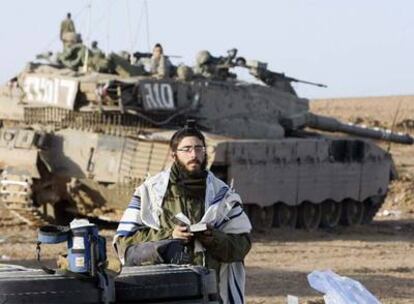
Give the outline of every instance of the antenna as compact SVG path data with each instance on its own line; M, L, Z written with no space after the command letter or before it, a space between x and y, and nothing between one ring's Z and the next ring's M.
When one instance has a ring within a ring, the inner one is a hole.
M86 47L85 57L83 69L83 72L86 73L88 69L89 50L88 46L90 43L91 26L92 12L92 0L89 1L88 10L89 8L88 15L88 26L86 39L85 43Z
M144 17L144 12L143 5L140 10L140 14L138 20L136 31L134 34L133 48L136 48L138 43L138 38L140 34L141 25Z
M133 48L137 47L139 34L140 36L142 22L143 22L145 18L146 41L149 54L151 51L149 33L149 21L148 4L146 0L144 0L144 1L141 8L137 26L136 31L134 35Z
M394 116L391 128L391 133L395 132L394 131L395 126L396 122L399 112L402 102L403 99L400 99L395 113ZM387 147L387 152L390 153L391 149L391 141L389 141L388 148Z
M145 11L146 23L146 30L147 42L148 52L151 52L150 39L149 22L149 13L148 4L147 0L144 0Z
M133 51L133 47L134 48L132 36L131 24L130 11L129 0L127 0L126 3L127 16L128 30L130 46L130 52L132 55Z
M110 49L110 18L112 14L111 15L112 8L112 4L111 0L108 0L108 9L107 16L106 33L106 53L109 53Z

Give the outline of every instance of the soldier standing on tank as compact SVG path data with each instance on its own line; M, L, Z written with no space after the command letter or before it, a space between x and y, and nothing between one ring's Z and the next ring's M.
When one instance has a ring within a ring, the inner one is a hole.
M61 22L60 31L60 38L63 42L63 38L64 34L70 32L75 33L76 31L74 23L72 19L71 18L71 13L67 13L67 17Z
M154 46L152 55L150 59L150 73L155 76L159 78L168 78L170 75L171 67L172 65L168 58L165 56L161 44L158 43Z
M224 303L244 303L244 291L245 275L243 261L251 247L249 235L252 228L248 218L244 212L240 196L227 185L206 168L207 158L205 139L202 133L193 126L187 126L175 132L170 141L170 147L174 162L171 168L148 179L136 190L128 207L124 213L114 239L114 245L122 263L129 266L165 263L201 265L215 270L218 278L220 297ZM204 228L196 233L187 225L177 219L179 215L185 215L190 223L204 223Z

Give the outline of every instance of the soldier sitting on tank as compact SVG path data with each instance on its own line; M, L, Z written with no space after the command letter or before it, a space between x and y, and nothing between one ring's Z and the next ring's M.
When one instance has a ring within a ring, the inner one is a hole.
M105 54L98 46L98 42L96 41L92 41L91 46L91 47L90 51L92 56L101 57L101 58L105 58Z
M260 61L251 60L245 64L245 67L249 69L250 74L257 78L269 86L277 88L281 90L297 96L297 95L290 81L297 80L286 76L282 73L273 72L267 68L267 63L259 62Z
M215 57L211 55L208 51L204 50L199 52L196 57L196 66L194 67L194 71L195 75L201 76L207 78L217 80L223 80L223 81L236 78L235 74L229 72L229 68L233 67L235 65L233 61L237 53L237 49L232 49L228 51L228 56L220 57Z
M175 75L178 80L186 81L190 81L193 78L194 74L192 68L188 66L181 64L178 66L177 66Z
M108 68L109 72L119 75L123 77L129 77L145 75L146 74L144 68L141 66L131 64L131 56L129 52L125 51L122 51L118 53L110 53L108 56Z
M105 54L98 46L98 42L96 41L92 41L91 46L91 47L88 51L89 53L87 57L88 59L88 65L87 63L88 70L98 72L110 73L111 71L111 64L110 59L106 58Z
M173 71L173 66L167 56L165 56L161 44L157 43L154 46L152 53L148 53L136 52L134 54L135 64L144 68L147 73L158 78L166 78L170 77Z
M170 75L170 73L172 65L169 59L164 55L163 48L160 43L156 43L153 49L152 55L150 59L150 73L154 76L158 78L168 78Z
M244 303L244 281L245 277L243 261L251 247L249 235L251 228L249 220L243 210L240 196L206 169L207 155L204 135L196 128L190 125L177 131L170 140L170 147L174 161L171 168L147 179L142 185L137 188L128 207L124 213L114 239L114 245L122 263L129 266L165 263L202 265L215 270L219 281L220 295L224 303L229 303L230 298L235 303Z

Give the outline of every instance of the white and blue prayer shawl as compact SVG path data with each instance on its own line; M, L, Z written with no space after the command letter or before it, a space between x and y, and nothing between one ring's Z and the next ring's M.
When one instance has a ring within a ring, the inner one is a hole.
M160 216L163 211L162 206L163 200L169 183L170 170L166 170L148 179L140 186L136 190L132 199L122 217L113 242L115 250L117 251L116 242L119 237L131 236L140 229L151 228L158 230L160 227ZM209 171L206 181L205 212L199 223L207 223L213 225L216 229L229 234L238 234L249 233L252 227L248 218L242 209L240 196L227 186L224 182L217 178ZM219 282L220 295L224 303L245 303L244 295L245 279L245 272L243 262L234 262L232 263L221 263L220 267ZM118 253L120 260L124 265L124 253Z

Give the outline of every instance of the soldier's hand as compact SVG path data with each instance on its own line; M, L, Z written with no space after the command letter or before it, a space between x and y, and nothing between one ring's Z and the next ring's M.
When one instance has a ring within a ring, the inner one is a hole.
M190 232L188 232L188 228L189 227L185 226L176 225L173 230L172 235L173 239L182 239L186 241L187 243L192 238L194 234Z

